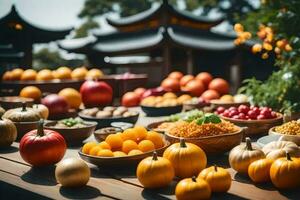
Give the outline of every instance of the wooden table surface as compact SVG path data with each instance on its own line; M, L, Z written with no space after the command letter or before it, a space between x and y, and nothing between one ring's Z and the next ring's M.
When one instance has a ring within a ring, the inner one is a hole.
M0 150L0 199L56 199L127 199L131 200L140 199L176 199L174 193L177 180L174 180L169 187L160 189L144 189L135 176L135 169L131 169L125 166L119 169L103 169L89 164L91 171L91 177L86 187L73 189L61 187L56 181L54 174L55 166L43 168L33 168L22 160L18 151L18 143L14 143L11 148L4 150ZM213 194L211 199L228 199L232 200L237 199L273 200L282 199L300 199L300 190L284 191L279 191L274 188L271 183L255 185L246 177L237 174L234 170L230 168L227 160L228 154L216 156L208 156L208 165L216 164L228 169L232 176L232 185L228 193L222 194ZM79 147L75 148L68 148L64 158L73 157L79 157L78 152ZM140 117L138 124L146 125L151 122L162 120L160 118ZM89 140L93 140L92 136Z

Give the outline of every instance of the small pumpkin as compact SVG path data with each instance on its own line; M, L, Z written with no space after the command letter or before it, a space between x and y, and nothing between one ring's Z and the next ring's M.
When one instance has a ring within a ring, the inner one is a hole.
M152 157L148 157L142 160L138 165L136 173L138 179L141 184L146 188L157 188L166 186L171 183L174 177L174 170L169 160L166 159L162 157L158 157L156 152L154 152Z
M273 160L266 158L262 159L260 159L253 162L249 165L248 170L248 174L252 181L256 183L266 182L270 180L270 169L273 162Z
M300 148L294 143L290 141L273 141L264 146L262 150L263 150L267 158L275 160L278 158L283 157L285 157L287 151L290 155L294 157L300 157Z
M38 113L39 113L40 117L43 119L48 119L49 114L49 110L45 105L41 104L34 104L32 108Z
M289 153L287 151L286 153L286 157L282 158L278 158L272 165L270 169L270 177L272 182L277 188L284 189L288 189L298 187L300 186L300 160L299 158L291 157Z
M263 151L258 148L258 147L251 144L251 141L249 137L246 138L246 142L245 144L241 144L235 147L230 151L229 156L229 163L232 168L238 172L241 173L247 174L248 170L248 166L253 162L260 159L265 158L265 155Z
M16 127L13 122L7 119L2 119L4 120L0 120L0 147L7 147L11 145L16 139L17 135L17 131Z
M65 153L66 149L66 143L63 137L59 133L55 131L49 130L43 128L43 120L38 122L38 129L30 131L23 136L20 142L19 148L20 154L23 159L30 164L34 166L45 166L54 164L60 161L63 157Z
M218 167L215 165L201 171L198 177L201 178L202 178L207 181L210 186L212 192L227 192L230 188L232 180L231 177L230 173L225 169L221 167Z
M191 178L186 178L180 181L176 186L175 193L177 200L199 200L210 199L211 195L211 190L209 185L205 180L201 178L197 178L194 176Z
M40 116L38 113L31 108L26 107L26 103L23 103L21 108L9 109L11 110L6 111L2 117L10 120L14 122L28 122L39 121L41 117Z
M175 175L181 178L185 178L189 177L196 176L205 168L207 163L207 159L206 155L202 149L196 145L191 143L185 143L185 139L181 138L179 143L175 143L170 146L164 151L163 156L165 158L169 160L174 168L175 172Z

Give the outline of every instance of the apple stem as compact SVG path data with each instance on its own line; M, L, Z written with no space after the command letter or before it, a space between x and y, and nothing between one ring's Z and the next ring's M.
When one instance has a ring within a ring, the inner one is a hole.
M155 150L153 153L153 158L151 158L155 161L159 160L158 159L157 156L157 152Z
M22 110L20 111L24 112L27 111L26 106L26 102L22 102Z
M288 161L292 161L292 159L288 151L286 151L286 157Z
M41 137L44 136L44 126L43 126L44 124L44 120L42 119L38 122L37 135Z
M219 171L217 170L217 166L218 165L214 164L214 168L215 172Z
M196 177L197 176L193 176L192 179L193 182L197 182Z
M186 148L187 146L184 139L182 138L180 138L180 147L182 148Z
M246 149L252 151L253 150L251 142L251 139L248 137L246 137Z

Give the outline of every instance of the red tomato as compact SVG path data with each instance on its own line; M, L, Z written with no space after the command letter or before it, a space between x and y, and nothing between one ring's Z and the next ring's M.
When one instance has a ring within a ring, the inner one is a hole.
M214 79L209 83L208 88L211 89L216 90L219 94L223 95L221 94L228 94L229 92L229 83L225 80L221 78L216 78Z
M65 153L66 149L66 144L64 138L57 132L51 130L43 129L43 122L39 122L38 130L33 130L25 134L22 138L20 142L19 149L21 156L25 161L34 166L42 166L51 165L56 163L60 161L63 157Z
M82 100L85 106L88 107L92 107L103 106L111 104L113 96L113 91L111 87L106 83L102 81L87 80L82 84L80 88L80 92L82 96Z
M137 88L134 90L134 94L135 93L139 96L140 96L141 98L146 90L145 88Z
M203 99L208 100L219 99L220 97L219 93L217 91L213 90L206 90L201 96Z
M171 72L168 77L169 78L171 78L179 80L183 77L183 74L182 73L178 71L173 71L175 72Z
M187 83L195 78L193 75L187 75L183 76L180 80L180 86L182 87L186 86Z
M140 101L140 96L134 92L128 92L124 94L121 101L122 106L130 107L137 106L139 105Z
M238 111L241 113L247 114L250 109L247 105L241 105L238 107Z
M186 91L190 93L191 95L195 96L199 96L205 91L205 87L203 83L199 80L192 80L188 82L184 88L184 91Z
M206 88L213 79L213 77L210 73L206 72L203 72L199 73L196 77L196 79L200 80L205 84Z
M163 80L161 84L161 86L164 90L172 92L176 92L180 91L180 84L178 79L171 78L167 78Z

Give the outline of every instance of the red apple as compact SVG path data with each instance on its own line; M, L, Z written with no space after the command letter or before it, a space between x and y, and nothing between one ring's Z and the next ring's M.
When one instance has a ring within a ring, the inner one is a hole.
M113 97L113 91L111 87L106 83L102 81L87 80L82 84L80 88L80 92L82 96L82 100L85 106L88 107L92 107L103 106L111 104Z
M138 106L140 102L140 96L134 92L128 92L123 95L121 103L123 107L124 106L129 107Z
M156 87L158 88L154 88L146 90L143 95L142 98L143 99L150 96L159 96L163 95L166 91L161 87Z
M49 115L52 116L64 114L68 112L69 106L66 100L62 97L56 94L52 94L48 95L41 100L42 104L46 106L49 110Z

